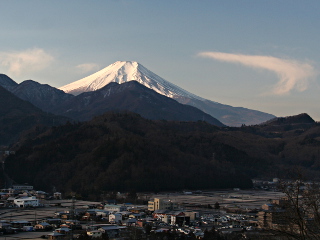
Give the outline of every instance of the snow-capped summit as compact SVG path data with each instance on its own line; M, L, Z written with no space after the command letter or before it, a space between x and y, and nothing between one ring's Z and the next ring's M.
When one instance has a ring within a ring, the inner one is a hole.
M89 76L59 88L59 89L71 94L76 95L86 92L95 91L102 88L111 82L115 82L121 84L126 82L135 80L146 87L151 89L162 95L172 98L181 103L196 107L216 118L228 126L240 126L243 124L250 125L264 122L276 116L273 115L244 108L234 107L222 104L199 97L167 81L149 70L137 62L133 61L118 61L105 68Z
M59 88L65 92L77 95L83 92L95 91L105 86L111 82L116 82L120 84L125 82L132 81L137 81L141 84L161 94L171 98L178 97L185 97L194 99L203 100L202 98L195 95L165 80L159 76L149 70L142 65L137 62L133 61L118 61L89 76Z

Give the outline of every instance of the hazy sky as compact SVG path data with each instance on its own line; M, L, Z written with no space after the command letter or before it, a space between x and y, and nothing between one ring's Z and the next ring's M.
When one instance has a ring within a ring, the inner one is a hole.
M150 70L167 80L197 95L220 103L254 109L281 116L288 116L305 112L320 122L320 84L319 80L320 60L320 0L313 0L258 0L220 0L99 0L62 0L49 1L43 0L0 0L0 73L6 74L17 82L30 79L56 87L60 87L89 75L119 60L137 61Z

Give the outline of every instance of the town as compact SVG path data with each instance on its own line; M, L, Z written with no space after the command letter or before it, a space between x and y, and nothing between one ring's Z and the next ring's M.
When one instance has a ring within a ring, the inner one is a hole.
M271 181L254 180L254 189L245 190L235 189L208 191L192 191L157 193L120 193L104 194L101 202L84 201L73 197L66 199L61 193L56 192L51 195L45 192L35 190L29 185L13 185L11 189L1 189L0 218L0 228L1 238L10 239L117 239L160 239L167 234L178 237L173 239L217 239L209 237L218 234L227 239L259 239L271 239L272 234L268 230L275 227L289 225L283 217L285 200L285 194L277 189L278 178ZM127 202L129 194L133 195L130 199L134 202Z

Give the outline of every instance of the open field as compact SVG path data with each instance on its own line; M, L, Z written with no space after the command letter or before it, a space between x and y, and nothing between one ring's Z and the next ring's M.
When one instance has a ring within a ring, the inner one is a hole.
M32 222L37 221L40 221L49 217L55 218L55 212L61 212L70 210L72 204L72 200L57 200L53 201L48 201L42 202L47 205L47 207L43 207L31 209L24 209L16 208L0 209L0 220L15 221L28 221ZM21 239L44 239L40 236L47 235L53 231L47 232L37 231L35 232L19 232L16 234L0 236L0 239L10 240ZM97 202L83 201L76 201L76 208L80 208L84 207L89 204L98 204ZM57 203L61 204L61 206L54 207L50 207L49 205L53 205Z
M10 208L4 209L0 209L0 220L17 221L23 220L30 221L40 221L38 220L49 218L49 217L54 218L55 216L55 212L61 212L70 210L71 204L72 204L72 200L56 200L54 201L47 201L43 204L48 205L48 207L41 207L32 209ZM76 201L75 207L78 208L82 208L90 204L100 204L96 202L84 201ZM62 205L60 206L50 207L49 205L55 204L58 203Z
M226 207L231 208L235 207L245 209L259 209L264 203L269 203L269 199L278 199L284 196L284 194L280 192L267 191L257 190L219 190L215 191L204 191L199 194L168 193L163 193L151 195L150 198L160 198L170 200L178 203L182 205L186 204L191 205L195 204L196 205L200 204L205 205L210 204L212 207L217 201L221 207Z

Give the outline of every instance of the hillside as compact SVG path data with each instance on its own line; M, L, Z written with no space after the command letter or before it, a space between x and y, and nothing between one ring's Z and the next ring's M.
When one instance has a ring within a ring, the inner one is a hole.
M261 125L277 126L294 125L303 125L314 124L315 122L308 114L304 113L298 115L285 117L280 117L274 118L269 120L264 123L259 124Z
M6 75L4 74L0 74L0 86L1 86L10 91L12 89L18 85L18 84Z
M185 121L195 121L202 120L218 126L225 126L221 122L210 115L194 107L182 104L170 98L156 92L135 81L124 82L123 84L112 82L105 86L94 91L86 92L76 96L66 93L61 90L57 89L46 84L41 84L31 80L26 80L19 84L16 83L7 76L2 74L0 77L0 87L1 85L16 96L31 103L43 111L58 115L62 115L77 121L84 121L92 119L93 117L109 111L129 111L137 113L148 119Z
M7 145L17 140L22 134L31 129L41 125L44 126L50 126L65 123L67 120L67 118L45 113L30 103L26 101L22 100L0 86L0 145Z
M110 83L102 88L95 91L82 93L70 99L63 104L58 106L51 111L80 121L89 120L96 116L109 111L128 111L138 113L143 117L148 119L157 120L194 121L202 120L217 126L224 126L221 122L209 115L194 107L182 104L168 97L162 95L142 85L135 81L131 81L120 84L114 82Z
M18 97L31 103L35 106L41 109L46 112L52 112L51 110L56 107L62 104L74 96L70 94L67 94L60 90L50 86L46 84L41 84L37 82L30 80L26 80L21 83L11 90L12 93ZM56 114L60 115L59 113Z
M179 122L155 121L143 119L139 115L131 113L108 113L85 123L69 124L54 128L39 136L32 141L28 141L16 150L16 154L8 159L6 165L8 174L17 182L27 182L34 185L38 189L50 191L54 185L58 190L66 193L75 192L87 197L92 194L99 194L103 191L109 190L122 191L126 190L151 191L206 188L251 187L251 181L242 170L236 168L233 162L249 163L255 161L245 153L227 145L221 143L209 136L220 129L205 122ZM28 172L24 169L27 164Z
M304 172L309 179L319 180L320 166L319 148L320 144L320 125L315 123L298 129L293 121L292 127L282 132L274 132L266 130L266 125L261 125L237 128L219 128L204 122L187 122L157 121L147 120L134 113L107 113L88 122L78 123L55 127L31 140L23 142L16 149L16 155L9 158L6 165L8 174L18 182L27 182L34 185L38 189L50 191L53 185L59 190L67 194L74 193L80 194L84 197L93 199L103 191L149 191L238 187L244 188L251 186L250 178L257 177L286 177L292 169L299 169ZM28 171L23 167L28 165Z

